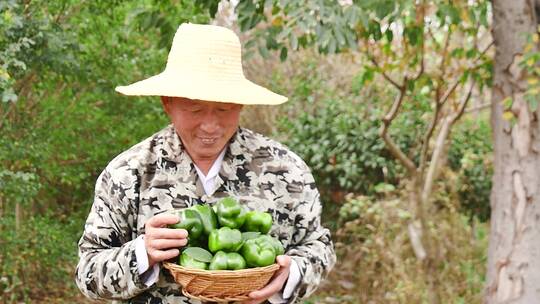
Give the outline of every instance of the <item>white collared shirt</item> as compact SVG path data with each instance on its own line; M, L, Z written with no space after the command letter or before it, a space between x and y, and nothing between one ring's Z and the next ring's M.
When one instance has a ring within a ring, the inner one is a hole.
M215 190L215 179L219 173L222 164L226 149L223 149L214 162L207 175L205 175L195 164L195 168L197 172L198 176L201 181L206 194L211 196Z

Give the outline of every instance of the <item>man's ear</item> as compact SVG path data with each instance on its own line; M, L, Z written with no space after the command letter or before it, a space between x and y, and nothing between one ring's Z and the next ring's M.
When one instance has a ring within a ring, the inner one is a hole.
M163 107L166 113L169 114L169 106L170 98L166 96L160 96Z

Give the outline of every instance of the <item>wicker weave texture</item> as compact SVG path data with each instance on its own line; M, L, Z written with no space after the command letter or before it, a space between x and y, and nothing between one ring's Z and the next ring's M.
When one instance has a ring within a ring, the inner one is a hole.
M238 301L242 301L248 299L248 294L252 291L257 290L265 286L269 281L275 272L279 269L279 265L275 264L264 267L251 268L233 271L227 270L214 271L186 268L173 263L165 262L164 267L168 269L175 280L178 283L183 287L183 292L186 296L202 300L219 302Z

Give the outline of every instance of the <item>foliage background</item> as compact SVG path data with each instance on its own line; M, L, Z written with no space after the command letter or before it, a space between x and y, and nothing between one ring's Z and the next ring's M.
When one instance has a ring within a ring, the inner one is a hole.
M185 21L208 23L211 19L208 10L194 1L180 1L171 6L159 1L7 1L0 3L0 296L3 303L64 302L84 302L73 283L73 272L77 261L76 248L91 201L95 178L115 155L164 127L168 122L155 98L127 98L114 93L114 86L132 82L160 72L166 60L168 45L178 24ZM363 59L351 54L321 56L314 48L283 54L283 49L268 50L265 59L254 53L246 62L247 77L291 98L283 107L248 107L241 118L244 125L282 141L303 157L312 169L323 196L325 223L333 230L339 262L329 278L306 303L369 303L420 303L425 300L425 286L416 277L420 271L404 228L409 215L403 185L403 169L390 155L379 136L381 105L390 105L396 94L379 78L366 84ZM445 298L452 303L480 303L484 273L487 226L491 180L491 133L485 113L478 112L466 116L454 132L435 189L436 213L431 227L441 248L437 254L446 261L439 270ZM418 131L424 127L426 104L419 103L409 106L390 131L403 151L407 151L418 143ZM241 35L246 41L256 33Z

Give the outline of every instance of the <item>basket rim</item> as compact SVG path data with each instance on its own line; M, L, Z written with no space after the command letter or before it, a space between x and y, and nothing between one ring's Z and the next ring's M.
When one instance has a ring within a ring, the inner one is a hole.
M280 268L279 264L275 263L267 266L242 269L238 270L206 270L191 268L184 267L175 263L169 262L163 262L163 266L171 271L183 273L196 275L217 276L221 276L232 275L237 276L243 274L247 275L255 273L276 271Z

